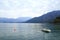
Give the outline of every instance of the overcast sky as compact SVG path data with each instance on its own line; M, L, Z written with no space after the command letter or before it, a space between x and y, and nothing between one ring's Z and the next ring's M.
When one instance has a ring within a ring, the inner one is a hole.
M0 17L6 17L11 18L24 17L37 17L42 15L48 12L55 10L60 10L60 0L0 0Z

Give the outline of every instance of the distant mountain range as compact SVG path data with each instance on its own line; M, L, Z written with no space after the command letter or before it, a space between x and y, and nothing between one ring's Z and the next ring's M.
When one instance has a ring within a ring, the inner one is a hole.
M49 12L48 13L41 16L32 18L28 17L22 17L14 19L12 18L0 18L0 23L50 23L55 22L53 21L57 18L55 17L60 17L60 10L55 11Z
M50 23L55 22L53 21L57 18L55 17L60 17L60 10L56 10L58 11L47 12L49 13L42 15L43 16L33 18L25 22L28 23Z
M17 23L24 22L32 18L29 17L21 17L16 19L10 18L0 18L0 23Z

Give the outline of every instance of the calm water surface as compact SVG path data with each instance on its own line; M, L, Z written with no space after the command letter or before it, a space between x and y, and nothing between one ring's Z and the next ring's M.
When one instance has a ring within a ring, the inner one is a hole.
M41 23L0 23L0 40L60 40L60 24L55 24ZM45 28L48 28L52 30L52 32L51 33L47 33L40 31Z

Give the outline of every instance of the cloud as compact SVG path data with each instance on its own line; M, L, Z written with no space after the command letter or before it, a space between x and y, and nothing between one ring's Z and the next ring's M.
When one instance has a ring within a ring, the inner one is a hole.
M49 11L56 10L58 10L59 9L60 11L60 1L54 0L0 0L0 17L12 17L10 18L14 17L12 18L21 17L33 17L42 15Z

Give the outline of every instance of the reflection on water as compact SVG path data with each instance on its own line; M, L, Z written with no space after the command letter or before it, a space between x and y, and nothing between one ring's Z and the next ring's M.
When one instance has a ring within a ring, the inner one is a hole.
M59 35L60 35L59 28L58 27L60 27L60 25L57 25L57 24L47 24L47 23L0 23L0 40L60 40L60 36ZM52 31L51 33L45 33L41 31L44 28L48 28L51 29ZM59 26L57 27L57 26Z

